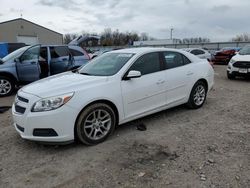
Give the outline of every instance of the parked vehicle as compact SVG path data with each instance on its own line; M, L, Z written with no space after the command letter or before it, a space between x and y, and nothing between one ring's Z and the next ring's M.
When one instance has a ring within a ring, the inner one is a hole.
M212 56L207 50L200 48L184 48L186 49L182 49L192 54L197 56L198 57L202 59L208 59L206 60L211 61L212 57Z
M64 73L40 80L24 87L18 91L12 110L15 128L22 138L35 141L46 142L68 142L78 138L82 143L90 145L98 144L106 139L114 130L115 126L179 105L187 103L190 108L196 109L201 107L205 102L208 91L210 91L214 82L214 73L213 69L207 60L202 60L191 54L181 50L161 48L132 48L108 52L94 59L76 72L70 72Z
M247 77L249 77L250 75L250 45L247 45L239 51L239 53L234 56L233 56L228 65L227 70L227 77L230 79L235 79L236 76Z
M219 51L214 54L214 57L212 61L216 63L227 64L228 64L231 59L241 48L235 47L227 47L223 48L223 49Z
M58 46L36 45L32 46L28 46L21 48L6 56L1 60L0 65L0 97L11 95L16 86L25 84L53 75L70 70L75 69L85 64L89 61L89 57L87 53L81 48L77 46Z

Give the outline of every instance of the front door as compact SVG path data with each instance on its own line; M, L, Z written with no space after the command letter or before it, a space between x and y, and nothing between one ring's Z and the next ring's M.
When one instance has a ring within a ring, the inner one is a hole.
M36 45L31 47L24 52L16 63L17 74L18 74L19 81L24 82L32 82L38 80L40 77L39 57L40 53L40 45Z
M123 80L121 84L123 99L125 118L129 118L148 112L166 104L165 81L165 76L161 66L159 52L151 53L142 56L130 67L129 71L132 70L140 71L142 75L140 78L135 78L128 80Z

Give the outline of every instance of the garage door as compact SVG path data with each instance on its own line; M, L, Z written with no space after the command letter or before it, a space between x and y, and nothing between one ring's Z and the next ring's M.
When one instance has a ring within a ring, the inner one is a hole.
M38 38L39 37L33 36L17 36L17 42L22 43L26 43L24 44L31 45L38 44L39 43Z

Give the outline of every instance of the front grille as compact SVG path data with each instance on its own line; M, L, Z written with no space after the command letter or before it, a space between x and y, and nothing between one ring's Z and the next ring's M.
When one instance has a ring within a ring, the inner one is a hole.
M17 99L20 101L27 103L29 102L29 100L20 96L17 96Z
M22 107L18 105L15 105L15 110L17 113L24 114L26 109L27 108Z
M233 65L234 67L239 68L250 68L250 62L244 61L237 61L239 62L235 62Z
M22 132L24 132L24 128L16 124L17 129L21 131Z

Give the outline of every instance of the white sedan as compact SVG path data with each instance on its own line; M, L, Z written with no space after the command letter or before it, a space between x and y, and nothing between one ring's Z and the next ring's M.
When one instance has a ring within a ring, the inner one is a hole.
M212 60L212 56L208 51L201 48L187 48L182 50L189 52L194 55L195 55L200 58L203 59L208 59L206 60L210 61Z
M200 59L189 53L180 50L161 48L132 48L108 52L93 60L88 64L77 71L64 73L41 80L26 86L18 91L12 110L15 128L22 138L35 141L56 143L61 142L69 142L77 139L85 144L92 145L97 144L105 140L114 130L116 126L178 105L185 104L194 109L201 107L204 103L206 99L207 93L212 87L214 82L214 71L210 64L205 60Z

